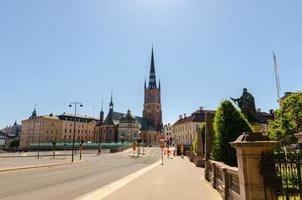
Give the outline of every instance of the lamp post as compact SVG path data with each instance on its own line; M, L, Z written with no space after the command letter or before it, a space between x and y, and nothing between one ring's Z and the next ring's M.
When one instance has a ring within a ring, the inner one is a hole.
M72 149L72 163L74 160L74 149L75 151L74 147L75 143L75 138L76 124L76 120L77 108L78 104L80 107L83 107L82 103L78 102L73 102L69 104L69 108L70 107L74 106L75 110L74 115L74 129L73 134Z
M82 140L81 139L80 148L80 161L82 158L82 150L84 141Z
M101 139L100 128L101 124L100 122L98 129L98 155L100 155L101 151L101 147L100 144L101 140L100 137Z
M33 127L32 132L32 136L31 140L33 144L35 140L34 139L35 135L34 137L35 133L35 127L36 123L35 125L36 119L38 117L35 116L31 119L33 119ZM29 145L30 147L30 144Z
M38 144L38 153L37 157L39 160L40 152L40 148L41 138L42 124L43 122L41 120L43 119L40 118L40 125L39 129Z

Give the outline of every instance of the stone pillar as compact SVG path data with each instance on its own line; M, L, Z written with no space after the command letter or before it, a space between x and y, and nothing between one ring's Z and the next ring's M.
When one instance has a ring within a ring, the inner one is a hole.
M205 118L206 118L205 121L205 159L209 159L210 158L211 148L214 136L214 134L213 123L215 114L207 112Z
M263 177L260 172L260 168L261 156L262 152L272 151L274 148L279 146L279 142L274 141L270 141L268 137L263 135L262 133L244 133L238 137L236 141L230 143L236 150L237 154L238 170L239 179L240 195L240 199L245 200L265 200L265 196L264 185Z

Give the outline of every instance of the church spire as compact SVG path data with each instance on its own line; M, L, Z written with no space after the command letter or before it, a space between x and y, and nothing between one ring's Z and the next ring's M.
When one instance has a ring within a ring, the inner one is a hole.
M101 125L103 123L104 117L103 104L103 99L102 101L102 105L100 113L100 120L99 124Z
M111 100L109 106L110 110L113 110L113 103L112 90L111 93Z
M156 82L156 77L155 70L154 59L153 46L152 46L151 61L150 69L149 82L149 88L155 88L157 87Z
M102 105L101 110L103 113L103 101L102 99Z

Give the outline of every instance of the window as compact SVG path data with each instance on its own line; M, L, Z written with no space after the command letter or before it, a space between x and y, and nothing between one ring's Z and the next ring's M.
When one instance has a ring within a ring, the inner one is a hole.
M152 101L152 97L151 93L148 93L147 99L147 103L151 103Z

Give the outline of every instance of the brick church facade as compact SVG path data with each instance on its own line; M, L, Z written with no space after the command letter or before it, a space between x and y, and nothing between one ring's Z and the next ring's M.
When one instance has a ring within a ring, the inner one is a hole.
M157 145L159 141L159 137L162 131L163 126L162 123L161 96L161 90L160 81L157 86L155 69L153 47L152 49L150 70L148 87L145 80L144 93L144 102L143 117L136 116L132 115L130 109L125 113L115 112L114 109L113 99L111 95L111 100L109 106L109 112L104 120L104 116L103 107L100 113L100 120L96 127L96 135L99 142L133 142L139 139L143 140L146 144L151 145Z

